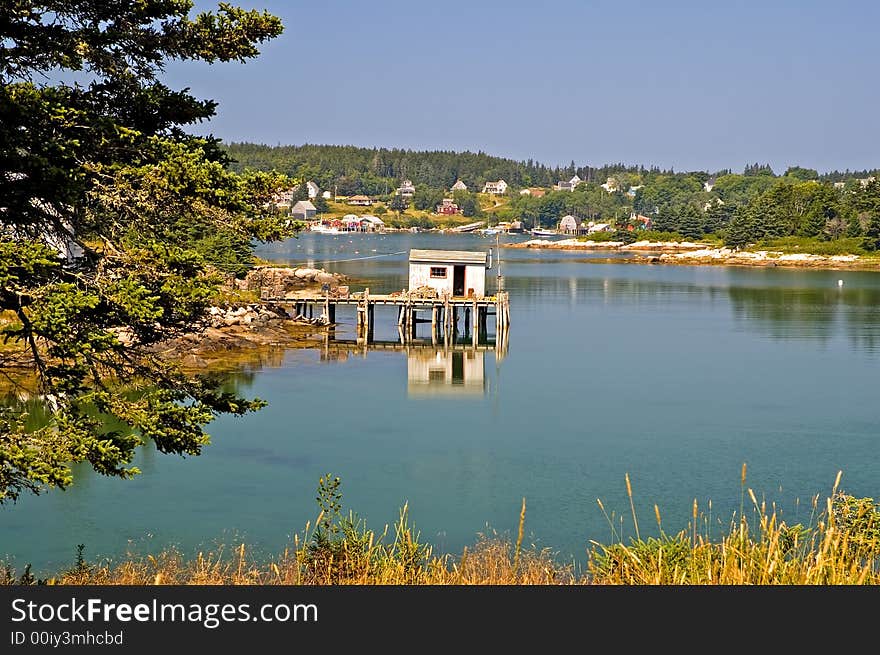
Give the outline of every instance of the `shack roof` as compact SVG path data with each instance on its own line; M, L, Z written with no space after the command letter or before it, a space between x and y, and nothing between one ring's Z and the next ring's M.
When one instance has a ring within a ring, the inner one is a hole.
M485 265L487 260L487 252L443 250L434 250L410 249L409 262L420 262L466 264L476 264Z

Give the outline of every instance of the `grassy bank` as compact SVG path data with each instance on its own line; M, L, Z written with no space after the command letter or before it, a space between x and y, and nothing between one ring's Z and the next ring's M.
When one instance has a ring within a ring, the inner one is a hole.
M745 483L746 467L742 470L742 508L731 520L725 535L713 540L709 536L710 522L695 505L691 524L677 533L668 533L663 530L660 511L655 504L653 520L659 536L641 538L628 475L626 479L634 538L609 544L590 543L587 570L577 573L572 566L558 561L550 551L522 544L527 515L525 498L520 509L518 534L512 538L482 534L458 556L435 554L430 544L422 543L405 506L400 511L397 523L376 534L351 512L343 514L339 479L328 475L320 479L317 497L320 510L314 523L295 536L290 547L269 561L253 557L247 544L239 544L188 559L173 549L154 556L130 556L116 564L94 564L87 561L81 545L70 568L42 581L34 578L28 568L19 573L6 566L4 584L117 585L204 584L231 585L585 585L874 585L880 583L880 509L871 498L856 498L839 491L839 475L828 498L814 497L810 523L789 525L778 517L775 509L760 502Z

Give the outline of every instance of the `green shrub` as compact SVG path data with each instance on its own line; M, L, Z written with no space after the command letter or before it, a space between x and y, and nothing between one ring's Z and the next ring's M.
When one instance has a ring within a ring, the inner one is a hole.
M830 241L824 241L811 237L789 236L762 240L750 249L755 250L769 250L780 251L787 254L802 253L829 256L850 254L859 255L867 253L863 246L863 240L859 237L842 238Z

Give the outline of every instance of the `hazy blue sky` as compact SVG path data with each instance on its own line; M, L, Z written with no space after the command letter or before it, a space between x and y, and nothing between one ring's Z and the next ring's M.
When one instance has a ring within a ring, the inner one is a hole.
M474 151L552 164L600 165L619 162L694 170L741 169L749 162L769 163L777 173L794 164L822 170L880 168L880 0L657 1L567 0L544 2L445 0L441 2L239 0L237 6L269 10L284 21L284 35L264 45L260 57L245 64L175 64L168 68L168 81L219 101L218 116L199 130L227 140L279 144L310 143ZM198 0L198 10L215 5Z

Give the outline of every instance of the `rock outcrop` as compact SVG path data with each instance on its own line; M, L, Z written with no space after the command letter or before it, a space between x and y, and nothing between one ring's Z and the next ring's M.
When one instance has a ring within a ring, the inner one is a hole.
M248 272L244 279L235 279L235 285L236 289L258 292L260 299L279 299L292 297L299 291L317 288L322 288L326 283L330 290L335 290L347 279L344 275L337 273L330 273L325 270L307 267L290 267L260 266L252 269Z

